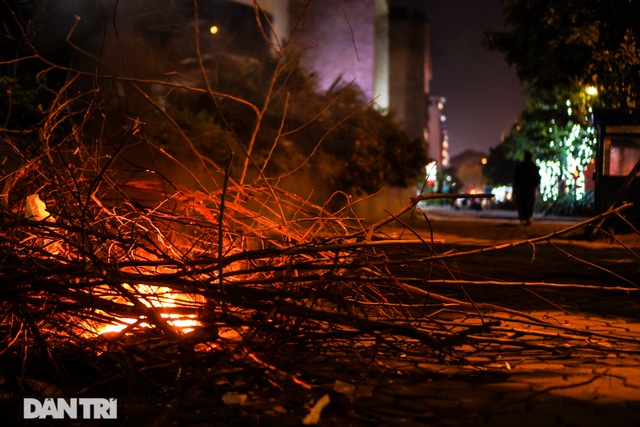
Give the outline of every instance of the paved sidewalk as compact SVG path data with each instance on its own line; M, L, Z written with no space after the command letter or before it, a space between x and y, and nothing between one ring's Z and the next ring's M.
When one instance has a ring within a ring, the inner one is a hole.
M410 373L404 378L399 377L376 389L367 405L376 408L376 415L387 415L389 425L527 427L614 426L636 427L640 425L640 357L636 353L605 352L601 354L585 354L568 357L560 352L555 356L538 357L535 351L506 352L499 360L495 354L472 354L467 359L470 365L464 366L418 363L414 369L398 364L391 367ZM609 319L593 317L578 320L585 326L598 329L604 334L626 331L629 337L637 340L640 336L640 323L616 320L614 325ZM440 379L416 380L411 371L418 377L421 369L442 374ZM562 321L577 322L577 316L564 316L557 312L554 317Z
M474 210L466 208L464 209L455 209L449 206L435 206L419 205L419 209L431 216L442 218L453 218L457 219L472 218L494 219L519 221L517 211L504 209L490 209ZM573 223L589 219L586 217L553 215L536 212L534 215L534 221Z
M390 363L390 368L410 373L405 376L399 375L390 383L374 391L369 403L388 419L388 425L435 426L529 426L533 427L640 426L640 292L612 293L586 293L578 297L574 289L555 295L564 299L568 311L532 310L526 313L568 328L570 343L562 340L555 341L557 348L546 351L536 350L534 340L531 349L513 348L506 341L501 350L460 346L456 350L465 354L463 363L457 366L411 361ZM433 223L434 234L441 237L443 228L446 241L503 239L512 235L532 237L569 226L587 218L536 215L536 221L530 228L519 225L516 211L492 210L456 210L449 207L427 207L422 209ZM606 251L610 242L588 242L583 239L573 244ZM638 253L638 236L629 236L627 243ZM616 260L621 264L635 261L630 252L627 258ZM636 262L636 271L640 271L640 260ZM432 378L434 372L442 375L436 379ZM533 335L544 332L532 330ZM502 324L506 329L514 325Z

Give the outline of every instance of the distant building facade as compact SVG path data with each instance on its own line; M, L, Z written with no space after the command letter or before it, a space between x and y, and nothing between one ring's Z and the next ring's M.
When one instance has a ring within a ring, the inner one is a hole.
M429 157L439 162L443 160L441 145L443 141L442 122L444 97L434 104L430 92L431 68L428 18L423 9L403 0L311 0L306 2L298 1L259 0L258 2L270 16L278 39L282 41L291 39L301 53L302 65L315 75L322 89L328 89L338 83L354 83L379 109L391 111L402 125L410 138L422 140L427 146ZM252 5L252 0L234 0L248 6Z
M442 175L442 168L448 164L448 136L446 131L444 110L445 98L430 94L431 67L428 18L424 10L415 3L397 0L312 0L305 2L290 0L287 7L281 7L285 2L263 0L258 2L272 16L274 27L286 29L287 34L277 34L280 40L292 40L301 54L301 64L316 76L321 88L326 90L337 84L356 84L378 108L391 112L411 139L423 141L428 157L436 162L436 168L431 170L431 176ZM240 3L252 3L245 0Z
M323 89L327 89L338 82L352 83L360 87L364 94L381 109L391 111L412 140L417 139L429 145L436 145L441 141L427 141L424 136L440 134L438 130L429 129L429 85L431 75L428 20L423 10L405 5L399 0L312 0L303 7L300 2L291 2L299 6L290 10L295 18L305 9L296 35L296 45L302 50L302 65L316 75ZM440 147L429 147L429 153L435 159L439 159Z

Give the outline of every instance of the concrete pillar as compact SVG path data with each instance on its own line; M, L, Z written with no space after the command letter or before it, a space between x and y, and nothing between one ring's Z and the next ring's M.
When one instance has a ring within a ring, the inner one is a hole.
M424 139L427 117L426 87L425 82L428 75L428 28L427 21L424 11L407 7L391 7L389 12L390 32L390 109L396 114L397 118L403 125L410 138L415 139Z
M337 82L353 83L359 86L368 99L374 99L374 69L378 68L380 76L384 75L384 64L375 61L375 44L383 46L384 42L380 40L376 44L376 26L375 7L377 0L311 0L307 3L305 12L300 22L300 27L292 30L292 37L302 55L302 65L308 70L316 74L322 89L327 89ZM303 6L297 2L292 2L293 19L302 12Z

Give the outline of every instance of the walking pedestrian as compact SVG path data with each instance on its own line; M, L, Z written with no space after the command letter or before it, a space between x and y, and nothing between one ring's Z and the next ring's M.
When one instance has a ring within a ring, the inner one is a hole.
M540 182L540 177L539 170L532 159L532 153L529 151L525 151L523 160L516 165L513 182L514 195L518 211L518 215L521 222L525 225L530 225L533 220L533 216L536 193Z

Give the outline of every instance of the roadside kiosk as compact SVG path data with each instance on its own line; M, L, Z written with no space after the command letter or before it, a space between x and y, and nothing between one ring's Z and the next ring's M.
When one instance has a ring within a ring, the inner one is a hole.
M595 213L601 213L623 202L633 202L634 206L624 211L623 215L637 225L640 221L640 109L605 109L593 111L593 121L597 134L596 163L594 179L595 183L594 194Z

